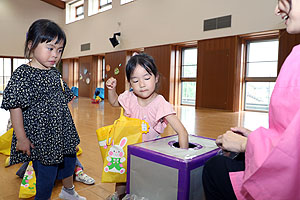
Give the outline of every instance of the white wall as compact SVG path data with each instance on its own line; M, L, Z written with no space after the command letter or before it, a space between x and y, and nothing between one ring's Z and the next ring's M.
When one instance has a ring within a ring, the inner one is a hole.
M87 17L87 0L85 0L85 19L66 25L62 25L67 35L67 45L64 54L64 58L69 58L129 49L196 40L249 33L284 28L284 25L279 18L274 15L274 10L277 0L186 0L135 0L134 2L120 6L118 0L113 0L113 9ZM23 46L25 38L25 33L32 21L37 18L44 17L52 19L60 24L64 24L65 18L64 10L49 5L38 0L0 0L0 23L1 27L0 36L1 40L0 45L0 55L20 56L23 55ZM203 20L232 14L232 27L218 30L203 32ZM121 31L121 44L114 49L108 39L113 33ZM82 52L80 50L80 45L85 43L91 43L91 50ZM120 27L117 22L121 23Z
M65 26L68 38L71 43L67 48L64 55L66 57L70 57L102 53L120 50L151 46L195 40L256 32L268 30L272 30L284 27L279 18L274 15L274 10L277 0L177 0L137 0L131 3L120 6L118 0L113 0L113 8L103 13L99 13L89 17L85 14L85 19ZM203 20L232 14L232 28L227 28L213 31L203 32ZM121 44L114 49L108 39L116 31L121 31ZM91 42L91 51L80 52L80 44ZM121 26L118 26L118 22L121 22Z
M54 21L62 27L64 26L64 10L57 8L39 0L0 0L0 56L24 56L24 45L26 37L26 33L28 29L32 22L40 18L45 18L50 19Z

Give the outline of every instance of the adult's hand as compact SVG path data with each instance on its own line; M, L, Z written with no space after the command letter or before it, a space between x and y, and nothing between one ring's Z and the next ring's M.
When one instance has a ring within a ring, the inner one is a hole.
M233 132L231 131L227 131L226 133L219 136L218 137L216 140L216 144L222 149L227 151L236 152L245 152L246 148L247 141L247 137L244 136Z
M231 130L232 132L240 134L246 137L248 137L248 136L252 131L243 127L235 127L231 128Z

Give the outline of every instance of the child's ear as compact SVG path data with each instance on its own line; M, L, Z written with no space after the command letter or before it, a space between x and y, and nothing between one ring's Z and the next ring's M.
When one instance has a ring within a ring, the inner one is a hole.
M159 74L157 74L155 78L156 79L156 83L158 83L159 79Z
M30 51L32 46L32 41L28 41L28 46L27 47Z

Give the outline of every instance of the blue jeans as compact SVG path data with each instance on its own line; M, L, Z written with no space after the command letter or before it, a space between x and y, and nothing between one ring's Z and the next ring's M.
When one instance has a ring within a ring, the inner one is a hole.
M21 178L23 178L24 175L28 166L29 162L26 162L22 164L22 165L16 173L16 175L20 177ZM78 166L83 169L83 167L81 163L80 162L76 156L76 161L75 166Z
M50 199L53 187L54 187L55 181L57 179L63 179L72 176L74 172L76 160L76 155L71 155L69 156L64 156L64 160L62 163L53 165L44 165L40 163L41 162L37 160L33 161L33 167L35 171L36 175L36 193L35 200L45 200Z

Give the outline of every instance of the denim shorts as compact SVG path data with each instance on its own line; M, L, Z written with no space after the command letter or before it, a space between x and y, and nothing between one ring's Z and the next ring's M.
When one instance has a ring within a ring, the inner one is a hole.
M35 200L45 200L50 199L51 195L56 179L63 179L72 176L74 172L76 159L76 155L75 154L73 155L66 155L64 156L64 160L62 163L53 165L45 165L41 164L41 162L37 160L33 161L33 167L35 171L36 175L36 193Z

